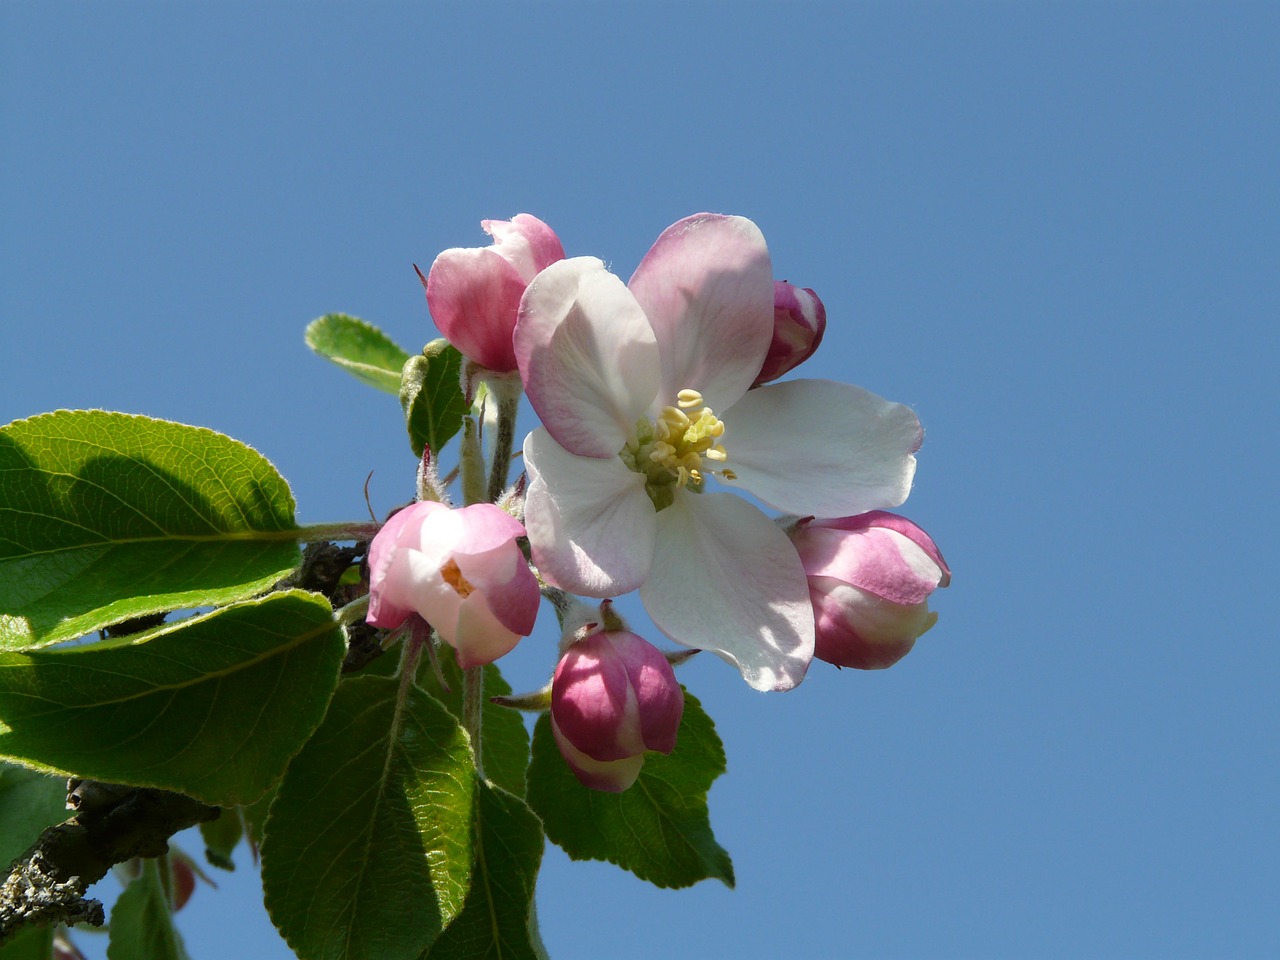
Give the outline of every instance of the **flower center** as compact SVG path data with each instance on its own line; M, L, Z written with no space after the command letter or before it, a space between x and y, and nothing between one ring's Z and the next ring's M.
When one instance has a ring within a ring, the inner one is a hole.
M476 589L465 578L455 560L451 558L440 568L441 578L456 592L460 598L465 600Z
M725 426L704 403L702 395L694 389L684 389L677 394L677 405L664 407L655 420L639 419L634 434L618 454L631 470L644 475L646 491L659 511L673 502L675 490L685 488L696 493L703 492L706 475L718 473L727 479L736 479L732 470L710 464L723 464L728 459L725 447L719 442L725 431Z

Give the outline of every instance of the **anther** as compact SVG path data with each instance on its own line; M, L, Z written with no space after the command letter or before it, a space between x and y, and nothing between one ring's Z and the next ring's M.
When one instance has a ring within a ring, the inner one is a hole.
M677 395L677 399L679 407L685 409L701 406L703 403L703 397L698 391L686 388L679 391Z

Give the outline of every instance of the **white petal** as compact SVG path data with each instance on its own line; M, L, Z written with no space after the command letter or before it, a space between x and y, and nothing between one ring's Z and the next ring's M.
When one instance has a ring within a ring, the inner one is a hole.
M633 431L636 419L647 411L659 388L658 344L643 311L627 288L597 259L584 257L556 262L538 274L523 295L514 334L515 356L531 403L547 430L565 449L580 456L611 457L617 454Z
M658 339L662 368L662 385L655 407L674 404L678 390L696 388L716 414L738 400L759 374L772 339L774 324L774 291L770 259L763 236L756 225L745 218L702 213L673 224L659 237L628 283L646 313Z
M691 494L682 492L671 506L657 514L658 531L652 569L641 590L641 598L654 623L673 640L688 646L712 651L738 668L749 685L760 690L789 690L803 679L814 650L814 620L806 579L797 553L784 533L758 509L735 495L724 494Z
M597 598L615 597L636 589L648 574L653 555L656 525L654 507L644 489L642 476L627 469L619 458L600 459L575 456L562 448L541 427L527 437L524 446L525 463L530 479L525 506L525 521L535 562L545 579L571 592Z
M729 457L725 464L738 478L726 484L743 488L774 507L797 514L831 518L900 505L909 495L922 434L918 419L910 409L852 385L824 380L792 380L753 389L726 413L718 412L726 426L723 442Z

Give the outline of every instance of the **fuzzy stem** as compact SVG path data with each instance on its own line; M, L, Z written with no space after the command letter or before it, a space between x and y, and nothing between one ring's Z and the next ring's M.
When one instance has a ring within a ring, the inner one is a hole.
M471 737L478 778L484 779L482 756L482 725L483 691L484 680L483 675L483 666L467 667L463 672L464 685L463 694L463 717L464 725Z
M349 626L363 619L367 613L370 601L370 597L366 594L334 610L334 617L343 626Z
M485 468L483 452L474 416L468 415L464 417L460 456L461 480L464 505L470 505L481 502L485 499Z
M521 381L515 377L494 378L488 382L491 394L498 404L497 417L497 432L494 443L488 489L488 502L497 502L507 486L515 435L515 428L521 390Z

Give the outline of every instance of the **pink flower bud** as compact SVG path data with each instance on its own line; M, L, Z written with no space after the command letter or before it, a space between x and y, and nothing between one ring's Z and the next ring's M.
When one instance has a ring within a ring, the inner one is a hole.
M806 572L816 621L815 657L839 666L873 669L890 667L910 651L916 639L936 623L937 614L928 610L927 599L936 588L948 586L951 572L931 538L916 525L902 517L882 511L873 511L856 516L836 519L801 521L790 534Z
M760 372L752 386L757 386L777 379L809 358L818 348L825 332L826 320L825 307L812 289L800 288L785 281L774 281L774 329L772 341Z
M487 248L453 248L438 254L424 282L430 314L441 333L471 361L498 372L511 372L517 367L511 338L522 293L535 275L551 263L564 259L564 250L556 234L544 222L528 214L520 214L508 221L486 220L481 225L495 240Z
M514 540L526 534L523 525L494 505L482 503L455 510L440 503L425 501L411 505L392 516L373 539L369 552L370 604L366 621L380 628L398 628L413 612L421 616L457 651L458 664L464 668L492 662L510 651L521 637L532 632L540 598L538 584Z
M620 793L632 785L640 773L646 749L669 753L674 748L683 709L683 693L665 656L645 640L627 631L598 632L572 644L557 665L552 686L551 725L560 753L581 783L592 789Z

